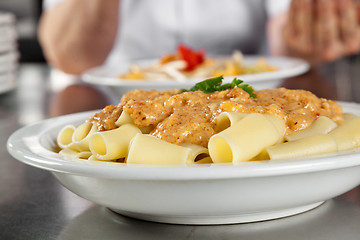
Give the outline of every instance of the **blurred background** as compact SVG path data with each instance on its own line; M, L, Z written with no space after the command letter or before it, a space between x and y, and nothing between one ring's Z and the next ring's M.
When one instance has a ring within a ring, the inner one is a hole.
M19 126L24 125L44 118L47 114L47 103L46 99L47 93L50 70L45 60L37 38L37 28L42 9L43 0L0 0L0 30L4 30L0 34L0 124L2 125L1 132L10 131Z
M18 49L21 54L20 55L19 62L44 62L45 60L41 48L37 39L37 26L42 9L42 0L0 0L0 11L5 12L9 12L13 13L16 17L16 28L18 35Z

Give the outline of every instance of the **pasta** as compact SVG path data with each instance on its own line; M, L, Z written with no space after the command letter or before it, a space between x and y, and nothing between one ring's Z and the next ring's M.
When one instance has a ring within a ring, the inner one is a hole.
M187 164L200 163L212 163L212 161L210 157L209 156L209 152L207 148L195 144L187 143L183 143L179 145L190 149L191 151L192 156L191 157L187 162Z
M75 130L76 132L76 127L73 125L67 125L61 129L57 137L57 145L62 149L70 149L79 152L82 150L84 150L75 143L73 141L73 137Z
M95 126L93 123L85 122L75 129L72 136L72 142L77 145L80 150L89 151L89 138L93 133L97 132L96 124Z
M166 55L157 62L146 67L143 67L135 63L131 63L127 72L118 76L121 79L140 80L149 79L156 80L163 79L175 80L181 82L186 82L187 79L192 78L197 78L217 76L231 76L243 74L253 74L278 70L277 67L269 65L264 58L259 58L254 64L245 64L243 54L239 51L234 51L231 57L225 58L205 58L204 54L200 53L201 61L197 62L191 61L187 58L183 58L182 53L170 54Z
M309 137L302 138L298 140L283 143L272 146L265 149L265 151L269 157L269 159L273 161L278 160L284 160L297 159L297 158L310 156L335 152L337 151L337 146L335 141L333 137L329 135L323 134L318 135L314 135Z
M61 129L57 136L57 143L60 148L66 148L68 147L73 143L72 138L73 134L75 131L76 127L73 125L67 125Z
M352 118L344 123L343 125L335 129L328 134L333 137L337 145L338 150L341 151L349 150L351 149L360 147L360 117L355 117L357 118Z
M119 127L122 125L127 124L134 124L134 122L131 117L127 112L123 111L118 119L115 123L116 126ZM149 127L144 127L140 128L141 132L147 134L145 133L149 133L151 130L152 129L150 125Z
M93 154L89 151L77 151L70 148L64 148L58 153L61 155L65 156L67 158L74 159L72 158L81 159L89 159L92 155Z
M260 160L281 161L351 149L355 148L360 146L360 131L357 127L360 123L360 118L351 116L339 128L334 122L327 118L320 118L310 127L302 131L295 137L290 135L284 138L285 128L284 122L279 119L269 115L256 113L234 113L224 112L217 117L217 133L210 138L208 148L189 143L183 143L179 145L173 144L143 133L129 121L123 121L116 129L103 132L96 131L94 125L87 122L76 128L72 125L67 125L59 132L57 140L59 145L62 149L59 153L67 158L86 159L93 161L113 161L119 159L131 164L191 165L195 163L238 163L243 161ZM130 116L123 115L122 121Z
M145 134L138 134L132 139L129 150L129 153L127 157L127 163L132 164L162 164L166 165L173 164L177 164L184 165L190 161L192 161L193 156L191 148L189 148L169 143L165 141L159 139L153 136Z
M132 119L128 113L124 111L123 111L120 116L115 123L116 126L119 127L122 125L127 124L134 124L134 123Z
M134 125L130 124L124 124L118 128L113 130L94 133L89 140L89 146L90 150L94 156L98 159L103 160L113 160L126 157L128 152L129 142L137 133L141 133L140 129Z
M228 162L232 162L236 163L249 160L259 154L263 149L276 143L281 139L282 139L285 132L285 125L281 120L268 115L253 113L254 114L249 114L238 121L225 130L211 137L209 143L209 153L214 163Z
M348 113L344 113L343 116L345 122L347 122L358 117L359 116L354 115L356 114Z
M330 132L332 130L337 127L337 125L334 121L327 117L323 116L322 116L315 120L312 124L312 125L304 130L300 131L290 134L285 137L285 140L290 141L292 141L308 137L313 136L320 134L326 134Z
M311 96L300 91L287 92L287 90L281 89L259 93L256 100L251 99L241 89L219 91L215 94L196 93L182 93L174 91L168 91L163 93L155 91L147 92L156 100L155 104L142 95L139 100L131 94L124 97L128 102L121 102L118 107L105 107L105 111L77 126L71 125L64 126L59 132L56 140L60 149L59 154L66 159L72 159L94 163L105 162L113 164L177 165L190 166L196 164L237 164L247 161L267 160L269 162L294 160L311 156L352 150L360 147L360 117L349 113L344 113L335 103L323 99L313 98L310 102ZM296 103L286 102L289 96L294 96ZM275 105L280 101L286 101L281 105ZM295 126L296 122L301 122L300 126ZM302 99L300 93L306 96Z
M216 123L215 130L216 132L220 132L243 118L248 115L247 113L235 112L222 112L216 119Z

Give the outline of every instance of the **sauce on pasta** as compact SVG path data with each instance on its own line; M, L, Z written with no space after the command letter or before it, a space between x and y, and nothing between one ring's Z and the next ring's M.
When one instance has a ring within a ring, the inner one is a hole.
M151 129L150 134L168 142L176 144L185 143L192 143L206 147L211 136L215 134L216 117L222 112L266 113L280 118L284 120L286 124L286 134L287 134L307 128L315 120L321 116L326 116L338 123L342 122L342 108L333 101L317 97L310 92L303 90L289 90L284 88L260 90L256 92L256 98L251 98L248 93L238 87L209 94L198 91L181 93L181 90L158 91L154 90L150 91L138 90L131 91L123 96L118 106L109 105L88 120L96 123L99 131L111 130L116 128L115 122L123 111L129 114L137 127L142 128L146 127Z

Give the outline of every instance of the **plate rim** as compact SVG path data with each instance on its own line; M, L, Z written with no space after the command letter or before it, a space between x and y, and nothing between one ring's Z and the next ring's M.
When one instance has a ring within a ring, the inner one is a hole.
M284 56L249 55L244 55L244 61L253 61L260 58L264 58L268 61L289 61L296 65L295 67L290 69L285 69L262 73L228 76L224 77L224 82L230 82L235 77L239 78L250 84L253 83L276 80L280 80L285 78L297 76L307 72L310 68L309 62L299 58L288 57ZM85 82L98 85L102 85L122 87L128 87L161 86L165 84L169 86L186 86L197 83L197 82L208 78L209 77L195 78L191 78L183 82L172 80L124 80L116 78L116 76L111 77L109 76L103 76L103 77L94 75L94 73L100 70L113 72L115 68L113 65L112 67L104 65L92 68L86 71L81 75L81 79ZM148 59L142 59L124 62L127 66L133 62L155 62L159 60L156 58L150 58Z

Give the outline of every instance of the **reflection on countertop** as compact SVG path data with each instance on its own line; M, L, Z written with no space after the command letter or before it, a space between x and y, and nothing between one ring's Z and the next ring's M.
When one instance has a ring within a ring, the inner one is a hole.
M344 200L329 200L317 208L308 212L290 217L271 221L243 224L204 226L176 225L155 223L138 220L125 217L112 212L104 207L96 206L88 209L74 219L62 230L57 239L61 240L84 239L155 239L159 240L164 239L204 239L208 240L215 239L255 239L259 240L280 239L304 240L319 239L357 239L360 235L359 223L360 221L360 211L359 207ZM348 233L344 237L344 232Z

